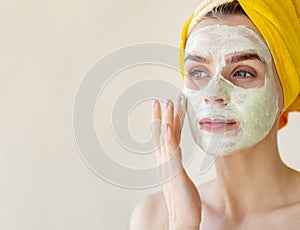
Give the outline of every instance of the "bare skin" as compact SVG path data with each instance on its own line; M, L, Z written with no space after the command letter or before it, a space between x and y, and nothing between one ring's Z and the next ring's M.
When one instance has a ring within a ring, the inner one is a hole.
M180 119L183 115L179 107L179 114L174 114L173 103L169 101L169 106L166 112L162 116L159 103L155 101L153 111L153 119L169 124L169 131L165 135L166 140L156 154L159 165L171 158L175 160L171 167L182 169L180 173L170 181L163 184L161 192L150 196L138 204L133 213L130 226L131 230L140 229L183 229L244 229L299 229L300 223L300 173L286 166L281 160L277 146L277 121L268 135L260 142L254 146L224 157L218 157L215 162L216 178L206 184L196 187L187 174L181 164L180 138L181 128ZM201 21L196 27L215 24L238 25L245 25L258 33L256 28L249 19L244 16L229 16L221 20L209 19ZM159 170L159 175L164 177L164 170ZM283 99L281 94L281 104Z

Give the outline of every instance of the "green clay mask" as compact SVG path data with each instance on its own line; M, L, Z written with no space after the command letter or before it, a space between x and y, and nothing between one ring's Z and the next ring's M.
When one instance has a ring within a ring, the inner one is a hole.
M187 114L192 134L195 141L205 152L216 156L230 154L252 146L258 143L265 138L272 128L279 114L279 94L275 79L276 75L273 71L272 64L272 56L267 46L261 37L252 30L244 26L213 25L200 28L192 33L187 42L186 49L186 61L185 65L186 77L183 92L187 99Z

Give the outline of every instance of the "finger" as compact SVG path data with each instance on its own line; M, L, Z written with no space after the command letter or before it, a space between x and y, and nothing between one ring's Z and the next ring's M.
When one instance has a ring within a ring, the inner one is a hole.
M155 149L155 150L159 148L160 144L161 128L161 112L160 103L156 100L154 100L152 106L152 116L151 127L152 139Z
M166 160L168 160L174 156L177 153L178 149L178 145L174 137L173 128L170 124L165 124L166 130L165 136L166 154L165 153Z
M167 100L166 104L165 105L165 109L164 114L162 119L163 124L168 124L172 126L173 126L174 110L174 106L171 100Z
M161 150L165 152L166 150L165 142L166 134L166 125L164 124L168 124L172 126L173 126L173 120L174 106L171 100L167 100L167 102L165 104L165 109L162 118L162 124L161 141L162 145L161 146Z
M161 109L159 101L155 100L154 100L152 104L152 123L153 121L157 121L161 122Z
M180 143L180 141L181 133L184 121L186 109L186 99L183 94L179 94L177 98L176 107L174 115L174 124L173 122L174 129L173 127L175 139L178 144Z
M175 140L172 126L168 124L166 124L166 132L165 139L166 151L165 151L163 156L164 158L164 162L166 162L166 165L163 167L167 170L168 174L172 173L170 174L174 175L182 169L181 155L181 151L178 145Z

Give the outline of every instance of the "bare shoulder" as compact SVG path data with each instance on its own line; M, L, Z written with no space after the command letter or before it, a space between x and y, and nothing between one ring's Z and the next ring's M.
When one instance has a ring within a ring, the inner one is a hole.
M294 230L292 229L298 230L300 225L300 217L299 219L300 213L300 198L299 196L299 201L282 208L273 212L272 212L270 216L268 216L268 220L273 223L278 227L281 227L278 229L289 229Z
M300 172L293 170L293 172L291 176L291 181L290 179L291 184L289 187L288 191L285 197L286 197L286 203L279 208L270 213L269 218L272 222L276 224L276 226L281 226L281 229L299 229L300 223L300 217L299 219L300 213Z
M287 213L293 217L295 216L299 217L300 215L300 172L294 170L294 175L292 180L291 181L291 187L290 192L288 195L290 199L290 200L289 204L282 210L288 210ZM300 220L299 218L296 219L298 219Z
M168 229L168 213L163 194L162 192L158 192L158 193L153 194L146 197L143 200L138 203L133 212L131 216L130 225L130 230L136 230L136 229L140 230L155 229L159 230L162 229Z
M298 212L300 211L300 172L295 170L292 170L292 174L290 177L290 183L288 197L290 198L289 200L289 204L286 206L288 207L292 210L294 210Z

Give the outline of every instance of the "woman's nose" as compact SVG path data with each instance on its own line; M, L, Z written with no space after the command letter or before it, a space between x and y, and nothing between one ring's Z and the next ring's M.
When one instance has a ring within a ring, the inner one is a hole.
M228 103L227 99L223 96L209 96L211 97L206 97L205 99L205 103L208 104L218 104L224 106L226 106Z

